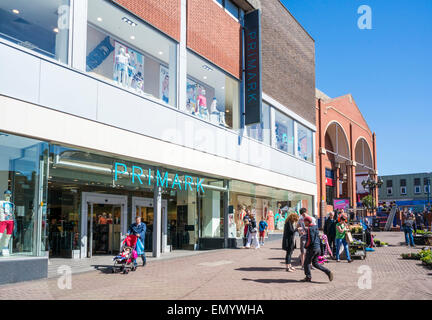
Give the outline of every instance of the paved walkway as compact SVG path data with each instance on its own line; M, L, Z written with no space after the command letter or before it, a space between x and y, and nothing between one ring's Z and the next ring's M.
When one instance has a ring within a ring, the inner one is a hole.
M71 288L67 289L68 282L62 277L0 286L0 299L180 299L208 299L212 300L225 299L318 299L421 299L432 300L432 270L423 267L418 261L401 259L399 254L418 250L399 246L404 234L399 232L389 233L377 233L377 238L390 243L390 247L376 248L375 252L369 253L366 260L357 260L350 264L345 261L338 263L331 261L327 265L335 274L334 282L329 283L327 277L317 270L313 270L313 283L298 282L305 276L301 270L291 273L285 272L284 259L285 252L280 249L280 241L269 242L259 250L236 250L230 249L214 251L196 255L165 260L154 260L145 267L127 275L110 273L108 267L95 271L71 275ZM371 270L371 289L361 289L358 285L359 279L366 271ZM295 258L300 253L296 249Z

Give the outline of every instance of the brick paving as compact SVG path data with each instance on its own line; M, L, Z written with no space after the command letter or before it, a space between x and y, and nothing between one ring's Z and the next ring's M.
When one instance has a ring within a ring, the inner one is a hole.
M331 260L327 265L335 274L334 281L330 283L325 275L316 269L312 271L313 283L298 282L304 277L303 271L299 270L293 273L286 272L284 266L284 251L280 249L280 240L269 242L259 250L250 249L234 250L230 249L213 251L202 254L166 260L153 261L147 266L127 275L110 273L108 268L79 274L72 275L72 289L60 289L63 278L54 278L0 286L0 299L150 299L209 299L213 300L224 299L230 300L235 299L314 299L318 300L329 299L415 299L432 300L432 270L422 266L419 261L401 259L399 254L418 250L399 246L404 236L399 232L386 233L382 232L377 234L378 239L391 243L389 247L376 248L376 252L368 253L367 260L355 260L351 265L344 261L337 263ZM360 266L368 266L372 272L372 289L360 289L357 284L361 274L357 273ZM300 250L295 250L294 257L298 256Z

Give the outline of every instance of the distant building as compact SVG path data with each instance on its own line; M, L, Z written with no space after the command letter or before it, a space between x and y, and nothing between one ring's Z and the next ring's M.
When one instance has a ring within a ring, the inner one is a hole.
M432 173L416 173L412 174L406 174L382 176L383 181L383 185L379 191L379 202L388 204L391 202L395 202L400 207L411 208L416 211L423 210L431 201L430 185L432 176Z
M339 203L345 204L352 208L359 206L362 198L369 194L369 190L362 187L362 181L370 178L376 181L377 177L376 134L370 129L359 108L350 94L334 98L329 97L321 91L316 90L316 123L318 135L316 139L317 179L319 206L319 217L323 218L329 212L334 210L334 200L338 199ZM375 203L379 200L375 191L373 195Z

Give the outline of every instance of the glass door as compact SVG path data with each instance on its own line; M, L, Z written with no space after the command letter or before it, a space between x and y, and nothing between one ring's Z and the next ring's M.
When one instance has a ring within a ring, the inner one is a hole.
M135 217L141 216L141 221L145 223L147 228L146 229L146 233L144 243L145 251L150 252L152 252L153 244L152 245L153 233L154 212L154 208L151 206L143 204L140 204L135 206L135 211L136 215L133 218L134 221Z
M113 195L83 192L82 195L82 239L81 256L91 257L96 254L115 254L119 252L122 238L126 233L127 215L127 196Z

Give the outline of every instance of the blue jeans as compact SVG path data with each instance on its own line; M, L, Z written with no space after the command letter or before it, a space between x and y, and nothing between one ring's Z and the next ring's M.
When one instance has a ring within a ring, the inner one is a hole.
M409 245L414 246L413 229L409 227L404 227L404 231L405 237L406 245Z
M348 261L351 260L349 251L348 246L348 245L345 239L336 239L336 256L337 260L340 260L340 255L339 253L341 244L343 244L344 248L347 258Z

